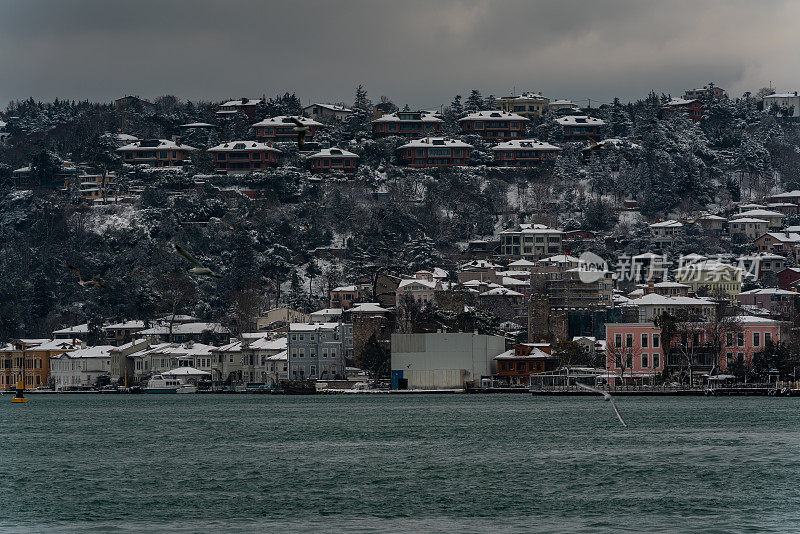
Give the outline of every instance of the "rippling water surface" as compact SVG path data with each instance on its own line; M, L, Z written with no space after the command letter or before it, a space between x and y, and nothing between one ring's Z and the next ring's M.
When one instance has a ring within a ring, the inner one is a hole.
M608 404L597 398L545 398L522 395L409 395L300 397L244 395L34 395L28 406L12 405L8 395L0 397L0 531L271 531L388 532L408 531L509 532L791 532L800 530L800 398L620 398L617 403L630 426L622 429Z

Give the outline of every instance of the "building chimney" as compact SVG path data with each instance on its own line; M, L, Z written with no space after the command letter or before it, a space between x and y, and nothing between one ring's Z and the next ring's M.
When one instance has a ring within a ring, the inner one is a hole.
M651 294L654 293L654 280L650 279L648 282L647 290L647 294Z

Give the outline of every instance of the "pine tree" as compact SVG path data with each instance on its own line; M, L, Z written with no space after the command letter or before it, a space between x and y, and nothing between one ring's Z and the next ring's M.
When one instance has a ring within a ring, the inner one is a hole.
M467 99L465 105L465 110L472 112L479 111L484 109L484 100L479 90L473 89L470 95Z

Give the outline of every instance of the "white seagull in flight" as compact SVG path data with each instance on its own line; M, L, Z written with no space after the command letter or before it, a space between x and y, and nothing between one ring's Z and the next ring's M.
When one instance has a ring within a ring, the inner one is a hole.
M612 396L609 392L597 389L584 384L579 382L576 382L577 385L582 388L602 395L605 401L609 401L611 404L620 422L624 427L628 426L625 421L624 421Z

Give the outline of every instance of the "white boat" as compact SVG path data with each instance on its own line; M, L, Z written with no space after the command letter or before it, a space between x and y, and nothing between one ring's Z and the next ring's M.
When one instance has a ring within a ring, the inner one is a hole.
M147 385L143 390L144 393L175 393L185 384L178 379L158 374L154 375L148 380Z
M182 384L174 393L181 394L197 393L197 388L195 385L189 384Z

